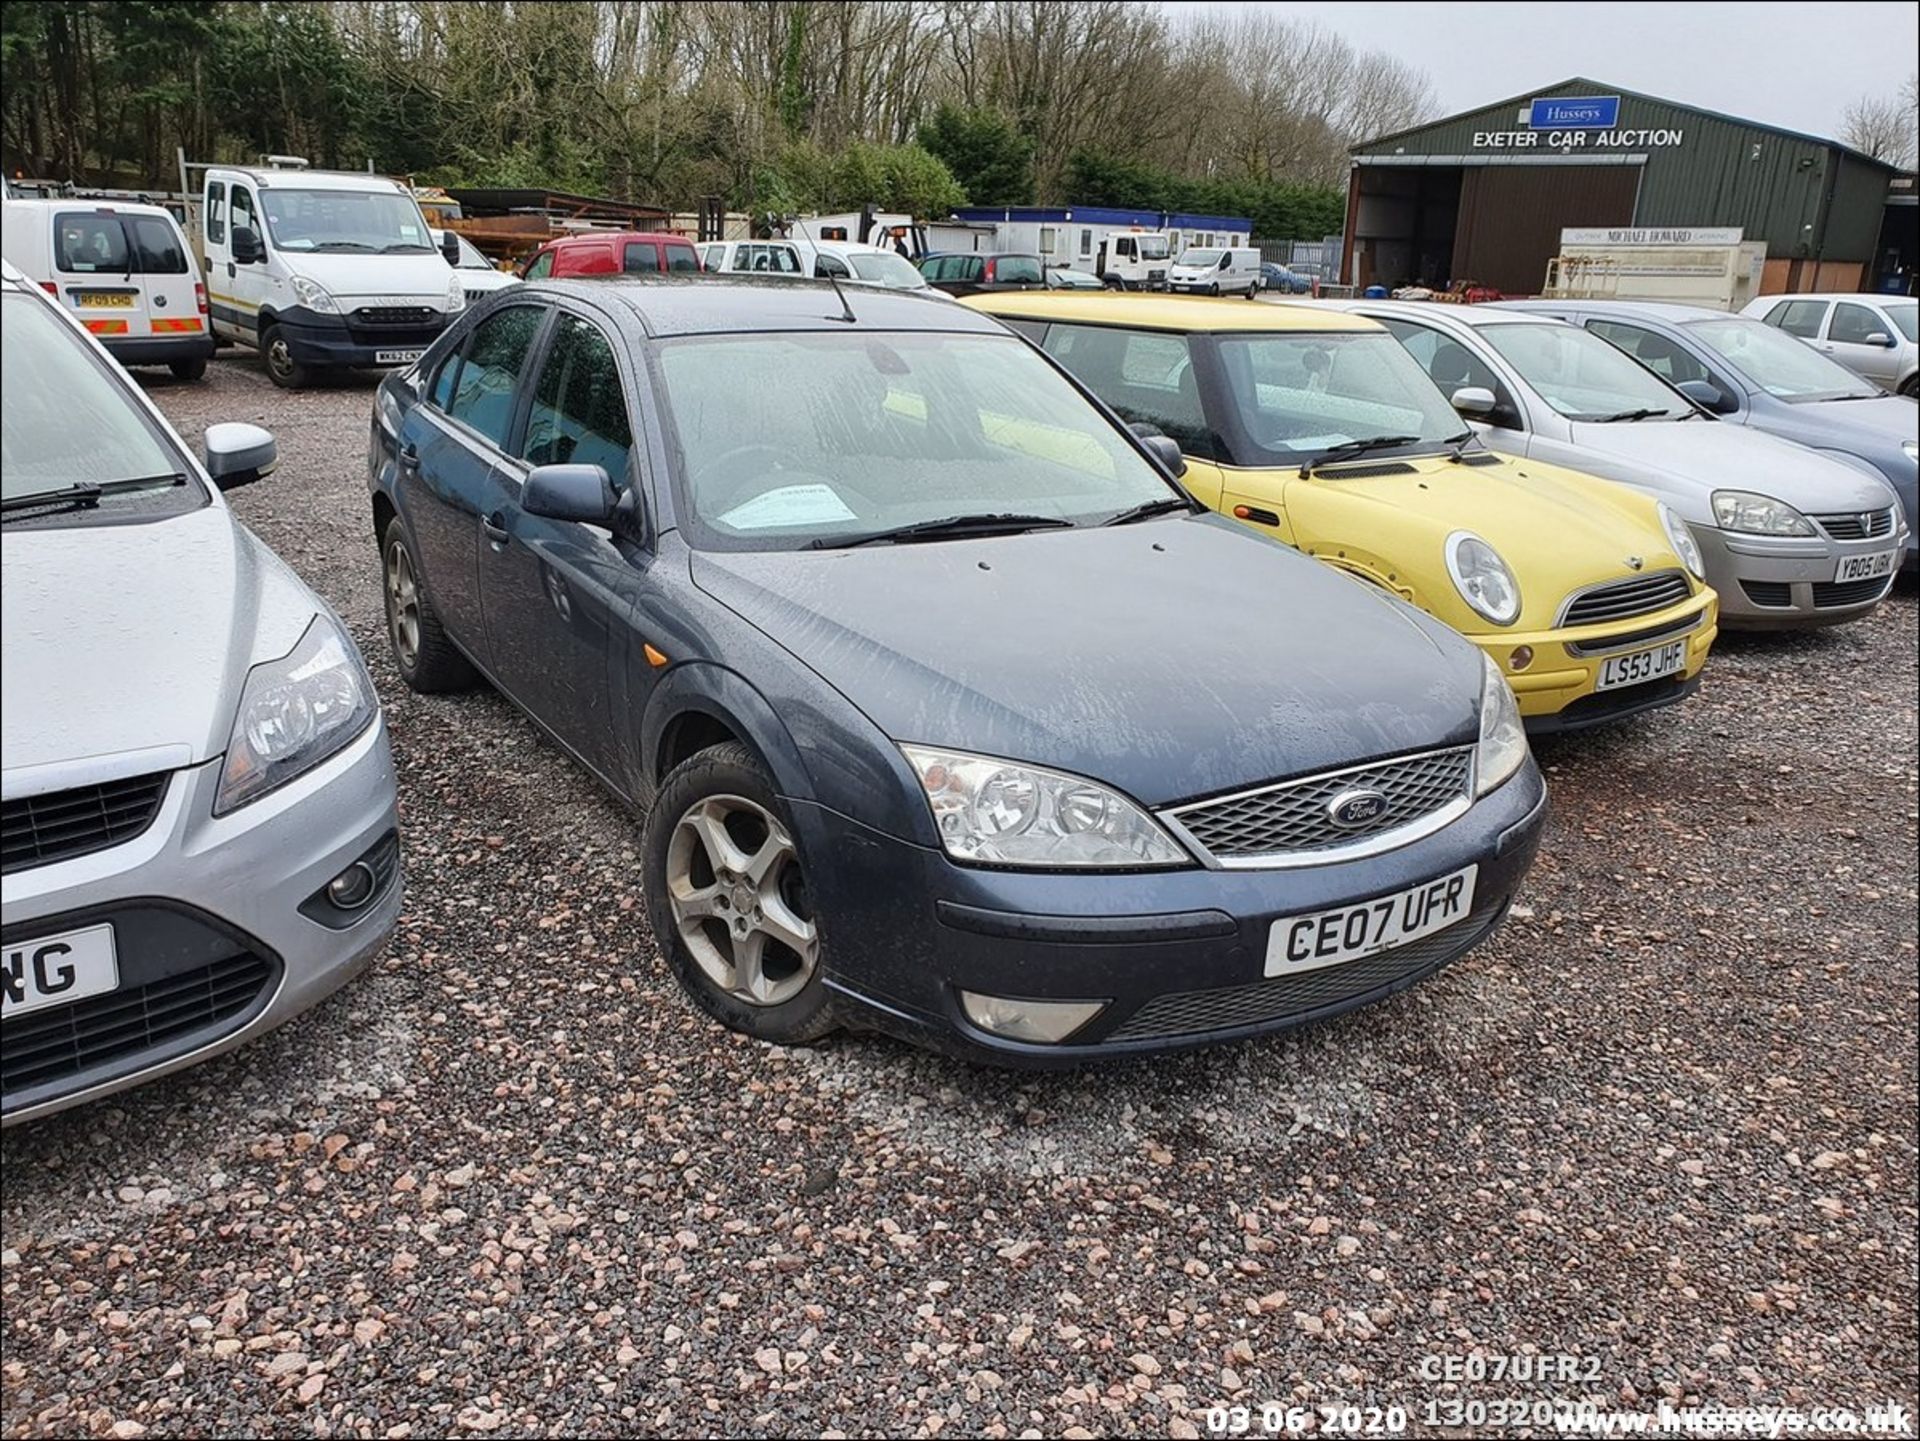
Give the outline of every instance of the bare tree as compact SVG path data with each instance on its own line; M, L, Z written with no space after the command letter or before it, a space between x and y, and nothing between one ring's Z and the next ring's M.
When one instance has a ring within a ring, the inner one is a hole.
M1911 73L1898 92L1888 96L1863 96L1850 103L1844 111L1840 139L1847 145L1902 169L1913 169L1920 143L1920 74Z

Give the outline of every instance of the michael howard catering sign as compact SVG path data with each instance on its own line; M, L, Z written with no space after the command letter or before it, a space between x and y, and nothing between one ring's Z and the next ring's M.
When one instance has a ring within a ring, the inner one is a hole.
M1620 102L1619 96L1577 97L1536 98L1531 101L1525 123L1534 130L1609 129L1617 126Z

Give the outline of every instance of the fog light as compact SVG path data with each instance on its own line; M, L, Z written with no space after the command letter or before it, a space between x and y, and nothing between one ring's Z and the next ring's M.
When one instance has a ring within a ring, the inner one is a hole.
M352 911L361 908L371 900L377 887L377 878L373 870L363 862L356 862L328 883L326 890L328 901L343 910Z
M1534 649L1530 646L1522 645L1514 648L1510 653L1509 662L1510 668L1515 671L1525 670L1531 664L1534 657Z
M1105 1001L1041 1001L997 997L962 991L963 1008L969 1020L980 1029L1014 1040L1049 1043L1059 1042L1078 1030L1105 1008Z

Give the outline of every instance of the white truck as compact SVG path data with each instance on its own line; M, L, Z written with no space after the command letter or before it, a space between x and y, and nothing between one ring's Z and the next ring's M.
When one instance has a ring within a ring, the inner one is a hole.
M1164 232L1130 230L1112 232L1099 239L1092 270L1108 288L1130 290L1160 290L1166 288L1172 253L1171 237Z
M269 156L258 166L195 165L202 170L198 224L211 320L216 337L259 349L270 380L285 388L300 388L322 370L407 364L418 358L467 302L457 272L457 237L448 232L439 246L407 185L372 173L315 171L297 157Z

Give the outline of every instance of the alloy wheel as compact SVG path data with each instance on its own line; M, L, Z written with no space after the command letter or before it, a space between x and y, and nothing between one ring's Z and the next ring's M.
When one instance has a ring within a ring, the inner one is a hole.
M404 543L397 538L388 545L386 560L387 613L391 640L398 659L403 668L411 671L417 662L421 631L418 587L409 554Z
M678 935L710 982L735 1000L758 1007L778 1006L796 997L810 981L818 964L819 936L793 840L780 821L757 803L737 795L713 795L695 802L677 821L666 851L666 889Z

